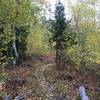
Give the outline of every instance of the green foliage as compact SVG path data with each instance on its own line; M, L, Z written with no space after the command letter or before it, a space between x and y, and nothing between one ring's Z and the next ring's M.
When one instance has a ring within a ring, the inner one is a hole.
M4 62L7 62L4 59L8 57L14 57L15 54L14 54L12 45L15 40L15 45L17 49L18 55L20 56L24 55L24 54L26 50L26 46L27 42L26 40L28 33L30 33L29 29L30 29L33 24L37 22L36 15L38 11L39 13L39 10L37 10L37 6L33 4L31 0L27 1L28 0L20 0L22 1L16 0L10 0L6 1L2 0L0 2L0 37L1 49L0 54L1 52L1 56L0 58L3 59Z
M5 24L4 26L4 23L0 23L0 27L1 25L0 30L0 65L6 66L9 59L9 57L7 55L7 50L9 42L11 41L9 31L9 26L8 28ZM6 33L7 31L7 35ZM6 29L7 29L7 30L6 31Z
M53 34L52 33L51 41L55 44L54 47L54 48L56 52L56 64L57 68L62 69L64 66L64 61L63 61L65 57L64 54L64 50L66 46L66 38L64 36L64 32L66 28L66 20L64 10L65 10L63 4L59 1L55 6L55 19L51 21L51 29L50 29Z
M30 54L38 55L42 55L45 54L43 55L50 53L51 49L47 46L49 46L48 40L49 42L50 32L48 32L48 30L44 27L41 25L38 24L34 26L36 27L32 29L30 34L28 35L27 42L28 40L27 48L27 52Z
M17 27L15 28L16 40L16 45L18 52L18 53L20 56L21 57L25 54L27 42L26 40L28 39L26 39L29 32L28 29L30 27L26 26L20 26L22 27Z
M75 37L76 39L76 34L71 27L70 22L71 24L71 19L70 21L66 21L65 14L64 10L65 10L63 5L60 1L56 4L55 11L55 19L53 20L51 20L51 25L50 30L52 33L51 41L54 46L54 48L56 51L56 63L58 68L61 67L59 68L63 67L66 60L66 54L68 51L66 53L66 49L67 49L75 44L76 44L76 40Z
M53 41L57 41L58 38L58 41L63 41L66 40L62 38L62 36L64 33L66 26L66 20L64 11L64 7L62 3L61 5L61 2L58 2L56 5L55 15L55 19L56 20L52 21L52 29L50 30L52 30L54 34L53 35ZM61 39L62 39L63 40L61 40Z
M89 52L87 49L87 38L86 40L87 36L87 33L93 31L94 31L95 27L94 20L95 10L89 6L89 4L85 2L81 2L83 3L79 3L73 7L72 6L73 10L74 16L73 15L74 19L76 25L75 26L77 33L77 45L76 47L77 51L76 49L77 53L77 58L81 61L79 61L80 63L84 62L84 59L85 61L87 57L86 57Z

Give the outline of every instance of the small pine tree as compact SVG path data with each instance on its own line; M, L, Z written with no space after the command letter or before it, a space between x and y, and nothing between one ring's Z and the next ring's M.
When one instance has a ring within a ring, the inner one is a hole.
M55 19L53 20L51 20L51 25L50 29L53 34L51 39L55 45L54 48L55 46L56 56L56 65L58 69L63 69L65 65L66 57L66 48L68 48L68 47L73 45L74 43L75 45L75 35L73 31L72 33L72 30L70 26L71 26L70 23L70 21L66 21L65 13L64 10L65 12L64 6L59 0L55 6Z
M59 1L58 1L56 5L54 6L56 6L55 9L55 20L52 21L52 25L51 29L53 33L52 38L53 42L55 42L56 57L56 62L58 70L60 67L61 69L64 63L63 62L63 50L66 48L65 43L66 45L66 40L64 36L64 32L66 28L66 20L64 11L64 7L62 3Z

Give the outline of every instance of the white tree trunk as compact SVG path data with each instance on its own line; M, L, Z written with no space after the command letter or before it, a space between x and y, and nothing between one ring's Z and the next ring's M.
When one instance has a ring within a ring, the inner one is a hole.
M14 59L13 64L16 64L16 60L17 58L18 59L19 56L17 51L15 39L15 28L14 30L15 26L15 22L13 22L12 27L13 40L12 47L14 51L16 58L16 59Z
M17 50L15 41L13 41L13 47L16 58L18 59L19 56Z

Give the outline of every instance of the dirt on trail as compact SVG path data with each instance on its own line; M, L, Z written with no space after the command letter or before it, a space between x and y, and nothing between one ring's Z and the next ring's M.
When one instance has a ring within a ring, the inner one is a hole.
M58 88L53 85L55 84L53 84L48 81L47 80L45 77L44 72L47 68L53 66L53 64L46 64L48 65L40 66L36 69L36 70L35 74L38 80L40 86L42 90L43 94L45 94L46 99L44 100L68 100L67 96L65 95L60 95L60 93L55 89Z

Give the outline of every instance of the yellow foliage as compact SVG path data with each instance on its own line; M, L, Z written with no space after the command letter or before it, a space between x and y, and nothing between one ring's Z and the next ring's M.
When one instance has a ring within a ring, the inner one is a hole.
M27 52L31 54L47 54L50 50L50 48L48 46L48 42L49 36L46 40L46 35L47 33L45 32L49 32L41 26L36 26L29 35L27 39L28 45L27 43L27 47L28 51Z

